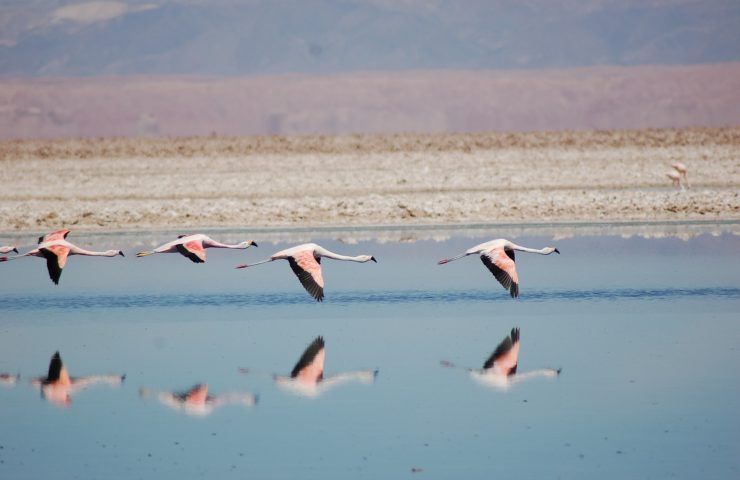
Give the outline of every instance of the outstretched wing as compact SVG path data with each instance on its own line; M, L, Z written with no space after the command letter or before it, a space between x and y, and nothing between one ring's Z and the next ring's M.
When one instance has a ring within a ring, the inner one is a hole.
M314 256L312 250L306 250L288 258L291 268L303 286L310 295L321 303L324 297L324 283L320 264Z
M291 373L291 378L299 378L314 381L318 381L323 378L324 362L325 355L324 346L324 341L322 336L318 336L306 349L299 360L294 367Z
M47 269L50 277L54 284L58 284L64 267L66 263L70 249L67 247L59 245L53 245L39 250L47 261Z
M204 263L206 259L206 253L201 240L196 240L176 245L177 251L184 256L188 258L192 261L196 263Z
M481 259L484 264L504 288L509 290L511 297L515 298L519 296L519 285L518 276L514 260L514 251L507 251L502 248L495 248L487 252L481 254Z
M38 238L38 243L54 241L64 239L67 237L70 232L71 231L66 229L62 229L50 233L44 236Z
M503 373L507 375L512 375L516 373L518 361L519 345L519 328L516 327L511 330L511 334L504 338L484 364L483 369L496 368Z

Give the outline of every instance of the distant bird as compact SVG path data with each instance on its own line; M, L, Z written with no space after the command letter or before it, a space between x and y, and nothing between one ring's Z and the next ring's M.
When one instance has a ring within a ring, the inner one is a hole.
M666 174L666 175L672 182L673 186L681 189L681 190L685 189L681 182L681 174L676 171L671 171Z
M38 238L38 247L24 254L13 257L0 257L0 262L4 261L15 260L29 256L33 256L45 258L47 262L47 267L49 275L54 284L58 284L62 271L66 264L68 256L73 255L98 256L113 257L119 255L124 257L124 253L120 250L110 250L102 252L91 251L85 250L72 244L65 239L71 231L68 230L58 230Z
M335 386L353 381L358 381L362 383L371 383L377 376L379 370L364 370L340 373L324 377L325 346L323 337L318 336L305 350L291 372L290 377L274 375L274 380L279 387L297 394L309 397L317 397Z
M151 255L157 253L179 253L188 258L195 263L204 263L206 259L206 248L246 249L252 246L258 246L255 242L250 240L231 245L218 242L203 234L189 234L185 235L179 235L177 240L172 241L162 245L151 251L144 251L137 253L136 257L141 257Z
M554 252L560 254L559 250L554 247L548 247L541 249L535 249L519 246L506 239L498 239L480 244L469 249L464 253L449 259L440 260L437 264L442 265L469 255L479 254L483 263L504 288L509 290L511 297L515 298L519 296L519 281L515 263L515 250L526 252L548 255Z
M14 246L0 246L0 254L6 254L12 251L12 252L19 253L16 247Z
M116 386L121 384L125 378L125 375L98 375L82 377L70 377L66 368L63 364L58 350L52 357L49 366L47 377L40 377L30 382L40 388L43 397L52 403L62 406L67 406L71 404L71 395L92 385L98 383L106 383L110 385Z
M274 254L268 259L252 264L246 264L236 265L237 269L245 268L282 259L288 260L293 271L307 292L315 299L320 302L324 299L324 282L320 263L322 257L339 260L363 263L370 261L377 262L375 258L369 255L349 256L340 255L329 251L315 243L308 243L280 251Z
M542 369L524 373L517 373L520 344L520 328L514 327L508 336L504 338L485 362L482 369L468 369L473 379L484 385L506 390L512 383L540 376L549 377L557 377L562 369ZM442 366L449 367L456 367L451 362L442 361Z
M680 162L677 162L672 164L672 166L676 172L678 172L680 176L683 180L685 183L687 189L691 188L690 187L687 176L688 172L688 169L686 165Z
M210 395L208 385L203 383L198 384L183 392L159 392L157 397L161 403L176 410L180 410L190 415L196 415L203 416L211 414L218 407L231 404L240 404L246 406L253 406L257 404L258 400L258 396L248 393L234 393L218 395ZM140 396L144 398L151 394L149 389L143 388L139 390Z

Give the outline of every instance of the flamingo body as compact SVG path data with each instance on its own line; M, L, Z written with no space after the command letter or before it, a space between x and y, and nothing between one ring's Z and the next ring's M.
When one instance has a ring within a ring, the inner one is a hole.
M478 254L486 267L503 287L508 290L512 298L517 298L519 295L519 279L515 263L515 250L544 255L548 255L552 253L560 253L558 249L554 247L546 247L542 249L534 249L520 246L506 239L496 239L475 246L469 249L464 253L448 259L439 260L438 264L442 265L469 255Z
M323 301L324 295L324 281L320 264L322 256L333 259L363 263L370 261L378 262L372 255L361 255L353 257L334 253L314 243L308 243L289 248L275 253L268 259L252 264L244 264L238 265L234 268L245 268L282 259L288 260L291 268L306 291L317 301Z
M217 395L210 395L208 385L206 384L197 384L184 392L160 392L158 398L161 403L173 409L182 411L188 415L205 416L210 414L218 407L230 404L241 404L247 406L253 406L257 404L258 400L258 396L248 393L237 393ZM140 396L148 396L149 393L147 389L140 389Z
M206 255L205 248L247 249L251 246L258 246L255 242L250 240L236 244L226 244L218 242L203 234L188 234L186 235L179 235L177 239L162 245L151 251L144 251L137 253L137 257L141 257L158 253L179 253L188 258L195 263L204 263L206 259Z
M52 232L44 236L39 237L37 248L23 254L11 258L5 257L0 257L0 262L3 261L15 260L20 258L34 256L46 259L48 272L50 278L54 284L58 284L63 270L67 262L68 256L73 255L96 256L113 257L118 255L125 256L122 250L109 250L100 252L85 250L67 241L66 238L71 231L64 229Z

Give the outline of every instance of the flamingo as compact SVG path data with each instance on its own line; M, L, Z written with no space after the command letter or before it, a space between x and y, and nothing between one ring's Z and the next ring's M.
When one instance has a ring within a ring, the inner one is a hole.
M688 170L687 166L684 164L680 162L676 162L671 165L684 181L686 185L686 188L689 189L690 187L687 176Z
M554 247L547 247L538 250L517 245L510 241L505 239L497 239L480 244L469 249L464 253L448 259L439 260L438 264L442 265L469 255L479 254L483 263L504 288L509 290L511 297L515 298L519 296L519 282L515 264L515 250L526 252L548 255L554 252L560 254L559 250Z
M218 242L203 234L188 234L186 235L179 235L177 240L172 241L162 245L151 251L144 251L137 253L136 257L142 257L158 253L179 253L188 258L195 263L204 263L206 259L206 248L246 249L252 246L258 246L255 242L250 240L242 242L238 244L231 245Z
M666 176L672 181L672 185L682 190L685 188L684 187L681 183L681 175L679 172L675 171L671 171L666 174Z
M52 232L38 239L38 247L24 254L13 257L0 257L0 262L4 261L15 260L25 257L30 256L42 257L46 259L48 272L50 277L54 284L58 284L69 255L101 256L112 257L119 255L124 257L124 253L120 250L110 250L102 252L89 251L76 246L65 239L71 231L64 229Z
M548 377L556 377L561 373L561 369L542 369L524 373L517 373L520 344L520 331L518 327L514 327L508 336L503 339L485 362L482 369L468 369L472 378L483 385L506 390L515 382L541 376ZM441 361L443 367L456 367L451 362Z
M114 386L120 385L124 381L126 376L117 374L109 375L97 375L82 377L70 377L66 368L63 363L58 350L52 357L49 366L47 377L40 377L31 381L32 384L40 388L43 397L52 403L61 406L69 406L71 403L71 395L96 383L107 383Z
M320 263L322 257L339 260L363 263L370 261L377 262L376 258L370 255L346 256L334 253L314 243L308 243L283 250L274 254L268 259L252 264L242 264L234 267L238 269L250 267L282 259L288 260L293 271L307 292L317 301L323 301L324 295L324 282Z
M19 253L17 247L13 246L0 246L0 254L6 254L12 251L12 252Z
M217 408L224 405L233 404L239 404L247 406L253 406L257 404L258 400L258 396L248 393L236 393L217 395L209 395L209 389L207 384L200 383L195 385L188 390L183 392L160 392L157 397L161 403L176 410L180 410L190 415L206 416L210 414ZM151 392L147 389L143 388L139 390L140 397L148 397Z
M314 398L319 396L335 386L353 381L358 381L362 383L371 383L377 376L379 370L364 370L340 373L324 377L325 345L323 336L318 336L307 347L291 372L290 376L283 376L275 375L274 380L279 387L296 394Z

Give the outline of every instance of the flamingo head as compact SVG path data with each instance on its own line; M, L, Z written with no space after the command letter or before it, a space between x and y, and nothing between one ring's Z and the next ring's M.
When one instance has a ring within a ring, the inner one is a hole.
M560 254L559 250L557 248L553 247L547 247L544 249L544 253L547 255L554 253Z
M17 247L14 246L12 249L12 251L16 253L17 255L19 252L17 248Z
M105 256L107 256L111 257L119 255L125 257L123 251L119 250L109 250L105 252Z
M377 261L374 256L366 255L361 255L359 256L358 257L359 261L363 263L370 261L377 263Z
M258 247L258 244L252 240L246 240L248 241L241 242L239 245L240 248L244 248L245 249L250 247L251 246Z

